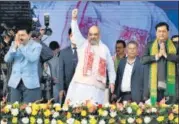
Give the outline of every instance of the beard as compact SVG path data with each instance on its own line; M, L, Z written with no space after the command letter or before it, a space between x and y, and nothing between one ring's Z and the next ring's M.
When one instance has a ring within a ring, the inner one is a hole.
M92 40L90 41L91 45L96 45L100 42L97 40Z

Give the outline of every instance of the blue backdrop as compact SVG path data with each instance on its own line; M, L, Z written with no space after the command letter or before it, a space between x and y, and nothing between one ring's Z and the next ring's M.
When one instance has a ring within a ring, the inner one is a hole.
M175 25L178 29L178 20L179 20L178 16L179 12L178 14L179 10L179 1L154 1L151 3L153 3L164 10L165 11L167 15Z
M79 8L78 22L82 33L86 38L88 30L91 25L98 25L101 31L101 38L104 43L108 46L113 55L115 50L114 48L116 40L121 39L125 40L127 42L130 40L135 40L139 42L139 52L141 56L147 42L155 39L155 25L160 22L163 21L168 23L170 27L170 36L178 34L178 2L147 2L142 2L138 1L134 2L124 1L117 1L111 2L99 1L95 2L91 1L86 2L76 1L54 1L52 2L31 2L31 5L34 9L35 15L39 20L40 24L43 25L44 23L44 13L50 13L50 26L53 30L53 34L45 41L47 45L54 40L58 41L62 49L66 47L70 44L68 37L68 30L70 26L71 18L71 12L73 8Z

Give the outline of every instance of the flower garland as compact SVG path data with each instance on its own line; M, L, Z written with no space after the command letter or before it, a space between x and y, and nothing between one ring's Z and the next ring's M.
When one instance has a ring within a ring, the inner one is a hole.
M53 104L49 103L43 104L34 103L24 104L20 104L17 102L10 104L6 103L1 105L1 124L7 124L7 122L11 122L13 124L23 123L24 124L152 124L155 122L163 124L170 123L174 124L178 124L179 117L179 112L178 105L173 105L159 104L155 106L153 106L146 104L142 104L144 103L137 104L134 102L131 103L127 102L111 104L99 105L93 104L92 102L88 101L85 103L76 103L75 105L65 104L62 106L59 104Z

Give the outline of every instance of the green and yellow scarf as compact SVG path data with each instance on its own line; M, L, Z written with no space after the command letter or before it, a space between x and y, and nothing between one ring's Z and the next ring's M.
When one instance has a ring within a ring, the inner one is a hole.
M167 62L167 75L166 82L167 86L166 90L165 95L171 96L175 95L175 72L176 74L175 67L175 63L168 61ZM158 63L154 62L150 65L150 80L149 78L150 82L150 98L152 105L155 105L157 100L157 80L158 82L157 77L157 64ZM176 49L174 45L171 40L167 40L166 43L166 48L168 52L168 54L176 54ZM155 40L152 45L150 49L150 55L155 55L159 52L158 48L158 44L157 40Z

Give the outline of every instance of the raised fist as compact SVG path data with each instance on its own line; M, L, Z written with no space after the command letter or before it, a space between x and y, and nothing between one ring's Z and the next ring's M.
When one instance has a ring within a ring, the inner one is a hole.
M77 19L78 11L78 9L73 9L72 12L72 19L75 20Z

